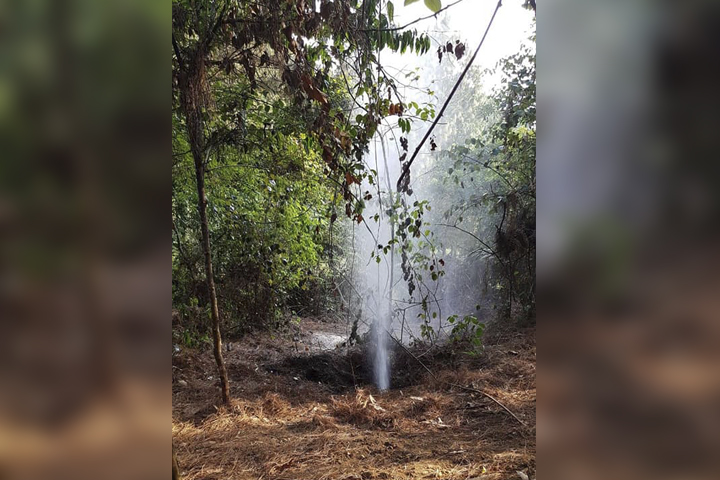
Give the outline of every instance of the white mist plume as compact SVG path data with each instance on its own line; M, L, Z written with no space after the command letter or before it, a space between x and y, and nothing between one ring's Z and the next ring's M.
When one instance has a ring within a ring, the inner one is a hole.
M404 199L409 207L416 201L428 200L433 212L426 212L422 231L429 231L431 242L425 242L424 249L436 248L435 257L444 259L444 275L435 282L425 277L424 290L416 289L411 296L401 268L400 244L388 245L395 232L395 225L391 224L390 211L396 199L395 185L401 173L400 129L396 125L396 117L388 117L376 134L364 159L366 166L378 173L372 185L365 181L361 186L360 198L373 197L365 201L364 222L353 226L354 250L353 305L358 305L361 330L369 329L373 345L372 356L375 385L382 391L391 387L390 356L389 348L394 342L389 335L408 345L414 338L421 338L422 326L427 325L441 336L446 335L447 318L452 315L464 316L477 313L476 306L480 301L486 259L470 255L476 245L473 239L456 230L440 225L443 211L447 206L448 189L452 189L455 196L462 195L456 185L441 183L447 170L438 168L440 151L449 149L453 143L463 144L467 138L478 135L479 131L470 131L458 114L468 107L464 99L481 94L483 86L468 79L462 86L434 132L439 148L433 152L427 143L412 166L411 187L413 193ZM399 79L405 79L405 72L419 72L418 83L397 87L408 101L430 102L439 107L450 88L434 79L444 78L446 83L452 81L465 63L447 59L441 65L432 53L421 57L382 52L381 63ZM468 49L477 41L476 23L467 21L468 16L478 16L475 7L459 5L455 10L441 16L439 29L450 34L432 33L441 42L458 40L469 42ZM493 34L502 36L504 50L484 51L473 68L478 72L493 66L499 58L517 51L531 20L531 14L525 11L513 10L515 45L508 45L508 29ZM408 135L410 155L431 123L415 121L412 132ZM427 297L428 318L421 320L423 292ZM482 189L482 185L476 183L468 188L468 195ZM436 90L433 97L422 94L418 88ZM406 18L413 17L415 12L399 8ZM506 14L498 18L500 26L508 22ZM456 263L455 258L463 258L463 264ZM462 8L473 10L462 13Z

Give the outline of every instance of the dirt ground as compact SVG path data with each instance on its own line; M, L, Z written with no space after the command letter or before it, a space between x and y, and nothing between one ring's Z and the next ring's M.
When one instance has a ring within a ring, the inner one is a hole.
M362 347L325 349L311 340L318 334L338 334L336 326L303 319L299 329L281 334L253 334L233 343L225 355L231 383L232 406L217 408L219 394L212 353L181 349L173 355L173 436L183 477L189 480L230 479L403 479L420 478L455 479L520 479L520 472L535 479L535 330L487 334L485 352L476 356L453 352L447 348L412 348L412 352L433 372L433 376L399 346L393 352L392 389L381 394L372 387L371 370ZM481 391L490 395L510 410L515 418Z

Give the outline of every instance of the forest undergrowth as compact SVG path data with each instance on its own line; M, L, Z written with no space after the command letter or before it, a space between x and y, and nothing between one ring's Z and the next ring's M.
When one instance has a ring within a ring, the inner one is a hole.
M338 333L338 326L303 318L297 332L248 334L225 354L231 385L231 406L218 406L216 369L211 350L182 349L173 356L173 436L183 477L188 480L233 479L408 479L412 478L485 479L519 478L517 471L535 478L535 352L535 329L487 330L484 352L471 356L449 346L398 348L393 352L392 389L381 394L371 384L372 373L362 345L325 350L310 344L310 330ZM480 391L489 395L513 412L514 417ZM432 376L418 363L418 359L433 372Z

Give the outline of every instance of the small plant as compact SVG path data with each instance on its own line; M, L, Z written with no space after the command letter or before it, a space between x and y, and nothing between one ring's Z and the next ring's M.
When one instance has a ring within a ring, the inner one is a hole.
M483 349L482 339L486 325L478 320L477 316L471 315L466 315L460 321L458 315L451 315L447 320L453 327L450 334L453 342L458 342L469 341L475 349L471 352L465 353L476 354L477 350Z
M433 343L437 337L437 333L432 326L427 322L420 325L421 335L423 338Z
M182 344L187 348L198 348L204 345L207 346L212 345L212 340L208 334L200 334L196 331L189 329L185 329L182 334Z

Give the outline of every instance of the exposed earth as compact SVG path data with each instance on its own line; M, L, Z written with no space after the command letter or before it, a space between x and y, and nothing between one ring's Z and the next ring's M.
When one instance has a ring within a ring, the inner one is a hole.
M232 406L217 407L219 392L211 349L201 351L182 348L173 355L173 438L183 476L187 480L212 479L400 479L423 478L454 479L502 479L535 478L535 329L486 333L485 350L477 355L454 353L449 347L398 347L393 351L392 388L380 394L371 384L372 372L363 346L345 346L344 327L304 318L299 325L282 334L255 333L235 342L224 352L231 384ZM431 375L418 361L430 368Z

